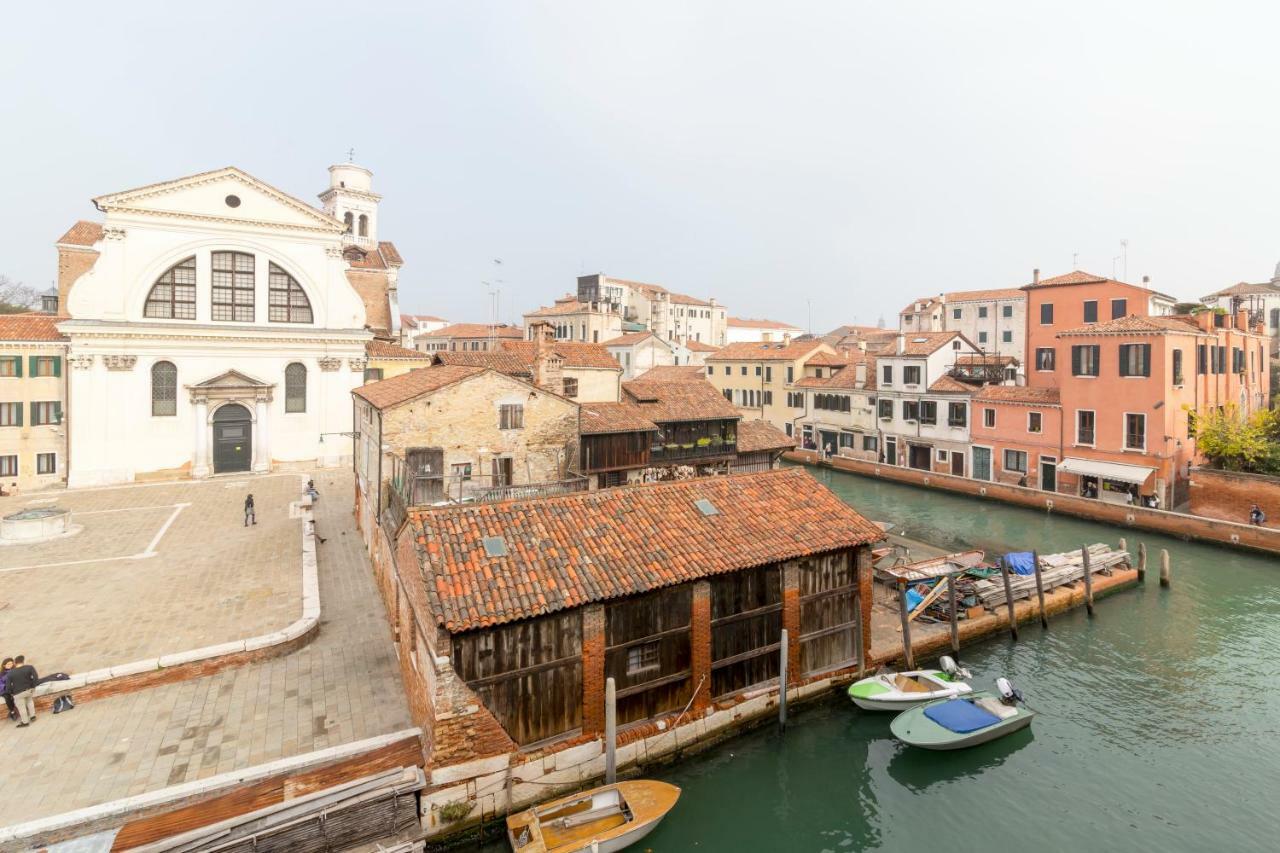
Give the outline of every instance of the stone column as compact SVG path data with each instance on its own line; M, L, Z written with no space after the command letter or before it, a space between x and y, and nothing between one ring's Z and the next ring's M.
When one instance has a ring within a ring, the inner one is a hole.
M204 478L210 474L209 449L208 402L204 399L199 399L194 402L195 437L192 476L196 478Z
M691 680L690 689L699 691L694 697L691 710L695 714L700 714L710 707L713 693L712 680L712 667L711 591L709 580L700 580L693 583L691 599L690 647L691 669Z
M254 455L253 472L266 472L270 470L271 459L268 413L268 400L260 396L256 401L253 444Z

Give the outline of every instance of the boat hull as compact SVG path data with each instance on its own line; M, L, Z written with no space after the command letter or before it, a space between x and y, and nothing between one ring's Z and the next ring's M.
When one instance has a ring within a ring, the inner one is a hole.
M1034 712L1022 706L1016 708L1016 715L975 731L960 733L950 731L927 717L924 712L929 706L950 700L943 699L912 708L898 715L891 723L891 730L894 736L904 743L919 748L942 751L963 749L984 744L1028 727L1035 716ZM984 693L973 693L969 699L994 698L994 694Z
M973 688L961 681L947 681L943 672L936 670L921 670L902 673L873 676L854 683L848 688L847 693L851 700L860 708L871 711L901 712L908 709L942 699L953 698L971 693ZM923 681L936 688L927 692L906 692L896 688L894 682L898 675Z
M666 783L648 780L632 780L604 786L558 799L507 818L508 840L518 853L612 853L626 849L651 833L674 806L680 795L680 789ZM612 820L597 827L594 823L597 808L608 801L612 801ZM587 820L578 820L575 827L569 828L562 822L541 823L563 813L571 821L585 811ZM618 814L628 814L630 819L620 824ZM618 810L619 796L626 805L624 812Z

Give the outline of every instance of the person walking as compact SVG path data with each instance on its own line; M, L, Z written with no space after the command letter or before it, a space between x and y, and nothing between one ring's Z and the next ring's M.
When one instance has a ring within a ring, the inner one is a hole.
M40 679L34 667L26 663L24 655L19 655L14 658L14 667L6 676L6 688L12 693L19 715L18 727L26 727L36 719L34 696L35 689Z
M9 691L7 682L9 673L15 666L13 657L6 657L0 664L0 693L3 697L7 708L9 718L14 720L18 719L17 708L15 701L11 692Z
M1251 525L1260 526L1266 522L1266 515L1256 503L1252 505L1249 516Z
M251 493L247 495L244 504L244 509L245 517L244 526L249 526L251 523L256 526L256 518L254 498Z

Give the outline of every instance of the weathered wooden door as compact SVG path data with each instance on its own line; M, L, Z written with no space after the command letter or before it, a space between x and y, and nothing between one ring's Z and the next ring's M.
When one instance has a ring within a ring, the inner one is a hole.
M855 622L859 600L856 568L852 554L844 552L802 562L799 574L801 611L800 628L801 670L807 675L854 664L855 660Z
M712 617L712 696L721 696L765 683L778 677L782 614L781 569L775 564L718 576L711 579Z
M972 448L973 460L973 472L972 476L976 479L989 481L991 478L991 452L990 448L976 446Z
M410 504L416 506L434 503L444 499L446 490L443 467L444 463L444 448L409 448L406 452L408 475L412 480Z
M951 469L951 473L956 476L964 476L965 472L964 457L963 452L952 451L950 455Z

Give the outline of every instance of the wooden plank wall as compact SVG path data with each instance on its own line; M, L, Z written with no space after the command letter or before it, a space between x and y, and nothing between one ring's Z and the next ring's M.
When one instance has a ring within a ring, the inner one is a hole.
M808 674L852 664L855 656L854 637L854 623L858 599L856 570L852 553L845 552L802 561L799 574L801 617L801 672Z
M712 695L719 697L777 678L779 671L778 653L782 624L781 565L775 564L711 578L712 654Z
M475 692L516 743L525 745L578 728L581 724L583 686L581 612L574 610L455 636L453 646L455 671Z
M605 609L605 676L614 678L617 691L617 717L619 725L650 718L666 711L682 709L689 700L691 663L690 634L692 589L688 584L608 603ZM638 669L628 663L651 649L656 655L656 666Z
M619 433L613 434L581 436L581 462L582 470L588 472L597 472L646 466L649 462L649 450L654 433Z

